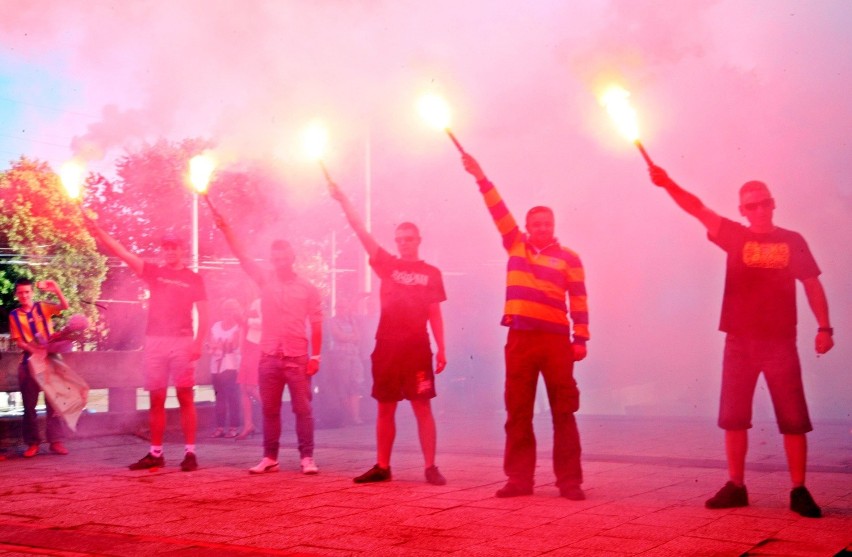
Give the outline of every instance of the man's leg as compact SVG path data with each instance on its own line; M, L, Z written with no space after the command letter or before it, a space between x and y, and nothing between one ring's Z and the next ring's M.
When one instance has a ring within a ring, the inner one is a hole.
M395 413L397 406L397 402L383 402L379 401L376 425L377 451L377 464L384 469L389 470L391 454L396 432L395 423Z
M306 362L287 362L284 372L285 380L289 388L292 410L295 416L296 430L300 458L313 457L314 447L314 420L312 412L311 378L306 375Z
M149 413L149 423L151 435L151 444L155 446L162 446L166 422L166 416L165 405L167 390L166 388L157 388L149 391L150 408Z
M419 439L424 459L424 464L427 469L435 465L436 443L436 427L431 408L430 399L424 400L411 400L412 409L414 413L417 423Z
M580 437L574 413L579 409L579 392L573 376L573 351L568 336L559 335L541 334L541 342L546 345L547 355L542 370L553 422L553 467L556 478L556 485L564 496L568 496L570 491L571 498L580 499L583 495L579 488L583 480L581 461L581 450Z
M272 356L262 355L259 366L259 388L262 408L263 422L263 433L264 457L277 461L280 445L281 421L281 402L284 386L283 372L280 367L282 362Z
M794 488L803 486L805 484L807 453L807 439L805 434L783 434L784 446L788 462L791 480Z
M533 487L536 456L536 440L532 423L536 388L538 377L537 363L534 359L535 353L530 350L531 333L523 331L510 330L505 350L506 364L506 377L504 398L507 414L507 420L505 424L506 440L504 456L504 471L510 483L524 492L531 491Z
M26 362L22 362L19 366L18 371L19 386L21 394L24 411L22 426L22 433L24 442L29 446L38 446L41 440L39 433L36 408L40 389L37 382L32 377L30 373Z
M739 486L744 486L745 463L748 445L748 430L729 430L725 432L725 445L729 476L730 481Z
M197 418L197 414L194 402L194 391L192 387L180 387L176 389L177 398L179 403L179 409L181 421L181 425L186 444L190 445L194 445L196 440ZM163 414L165 420L165 410Z

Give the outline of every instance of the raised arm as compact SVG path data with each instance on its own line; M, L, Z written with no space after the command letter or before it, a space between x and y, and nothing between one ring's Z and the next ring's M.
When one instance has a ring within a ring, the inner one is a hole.
M504 247L508 249L520 236L521 232L513 216L499 194L493 183L489 181L478 162L468 153L463 153L462 160L465 170L475 178L487 208L498 230L503 238Z
M441 373L445 369L447 362L445 350L444 331L444 327L442 313L440 303L430 303L428 319L437 347L435 374Z
M339 188L335 183L329 181L328 186L330 196L338 202L343 210L346 218L370 257L373 258L379 249L379 245L367 229L363 221L349 199Z
M102 243L109 252L123 260L136 275L141 276L143 271L144 263L143 259L137 255L131 252L99 226L95 220L87 217L85 220L87 227L94 237Z
M222 233L230 249L239 262L244 271L259 285L263 283L264 277L262 268L252 259L248 257L241 241L237 238L228 224L217 210L213 214L214 222L217 227Z
M665 170L658 166L650 166L649 172L652 183L665 189L679 207L689 214L695 217L704 225L711 237L716 236L719 232L722 220L720 216L705 206L698 197L682 188L669 177Z
M834 345L831 327L830 325L828 304L826 295L823 287L818 277L813 277L802 281L809 305L818 323L818 331L815 340L815 349L818 354L823 354L829 351Z
M37 282L37 287L44 291L53 293L59 301L59 305L61 312L70 307L70 306L59 286L54 280L45 280Z

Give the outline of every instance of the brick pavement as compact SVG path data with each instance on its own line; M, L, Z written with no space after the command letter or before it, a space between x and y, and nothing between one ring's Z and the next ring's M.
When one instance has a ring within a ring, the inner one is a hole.
M370 425L317 430L317 458L321 473L311 477L299 474L292 429L284 429L281 473L252 477L245 471L261 457L260 436L241 442L200 438L198 472L182 473L177 467L183 449L178 436L171 432L166 448L167 467L155 472L130 472L125 466L145 454L148 443L134 436L108 436L69 440L70 456L43 454L27 460L10 451L0 468L0 555L247 555L507 556L640 555L648 557L678 555L835 555L852 543L852 458L849 422L820 424L810 437L812 466L807 484L827 515L822 519L805 519L787 510L789 482L780 439L773 424L757 424L752 436L748 478L751 507L711 512L702 504L725 480L720 433L709 419L663 419L595 416L579 416L583 438L587 501L574 502L558 498L549 463L550 432L547 417L537 417L540 457L535 495L511 499L494 499L493 492L503 484L501 413L477 417L439 414L439 465L450 482L442 487L426 485L411 414L401 407L393 463L394 482L369 485L353 485L351 478L374 464L373 431Z

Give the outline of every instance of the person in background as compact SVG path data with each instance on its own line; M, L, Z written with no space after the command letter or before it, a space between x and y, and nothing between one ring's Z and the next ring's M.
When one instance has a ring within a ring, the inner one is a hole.
M21 279L16 282L14 292L20 307L13 310L9 315L10 338L24 354L18 368L18 376L24 411L22 426L23 439L27 446L22 455L28 458L35 456L38 452L41 441L38 425L36 407L41 389L29 370L28 361L34 348L38 345L38 338L47 341L54 331L51 319L70 307L57 283L51 280L39 281L36 285L39 289L52 294L57 298L58 303L39 301L34 301L33 283L27 279ZM61 418L46 397L46 434L50 450L53 454L67 455L68 451L63 443L64 433L64 425Z
M580 438L575 416L579 408L579 392L573 373L575 362L583 360L587 354L586 342L590 339L584 268L578 254L559 243L554 235L555 217L550 207L539 206L531 208L526 215L525 226L527 233L522 232L494 185L489 181L476 160L466 152L462 158L465 170L475 178L486 206L502 238L503 246L508 255L505 306L501 324L509 328L505 348L506 375L505 386L505 403L507 412L504 469L509 481L494 494L500 498L533 494L536 457L536 442L533 425L534 404L539 373L544 377L553 423L553 467L560 496L572 500L583 500Z
M256 430L254 423L254 406L260 403L260 398L258 390L258 369L261 352L260 347L262 315L260 299L256 298L250 305L245 320L245 333L241 347L241 353L240 366L237 378L237 382L240 387L240 392L243 420L243 429L234 439L243 440L254 434Z
M215 393L216 428L212 434L214 438L226 437L231 438L236 437L239 423L239 396L237 384L237 371L240 365L240 346L242 334L242 308L236 299L227 299L221 304L222 319L213 324L209 337L208 344L210 355L210 374Z
M814 345L817 354L826 354L834 345L826 296L819 278L821 272L804 239L800 234L776 226L773 221L775 202L766 184L759 181L747 181L739 190L739 212L748 222L748 227L720 216L706 206L695 196L682 188L659 166L649 168L651 182L665 190L678 206L701 222L708 234L708 239L726 252L727 258L720 330L726 333L718 424L724 431L729 480L704 506L713 509L743 507L749 504L744 475L754 392L759 374L763 372L774 407L779 429L783 437L792 484L789 509L805 517L820 517L822 512L805 486L807 451L806 434L813 429L806 404L796 343L796 280L800 281L818 325Z
M329 322L331 335L330 354L336 374L334 381L337 385L340 402L346 410L346 416L349 422L358 425L363 423L360 411L360 403L364 378L364 368L361 356L360 345L361 335L353 307L355 303L352 299L343 298L338 300L337 307L337 313Z
M165 465L163 443L166 426L166 399L170 376L173 380L179 405L180 420L185 442L185 454L180 466L182 471L189 472L198 469L196 446L197 413L194 403L195 365L201 354L205 336L209 329L209 311L205 285L201 276L184 265L186 245L183 239L172 233L165 234L160 242L162 265L152 264L130 251L100 227L94 220L87 218L86 222L93 235L111 253L123 260L133 272L147 284L150 291L149 309L145 335L144 361L145 387L149 392L150 405L149 416L151 444L148 454L128 467L132 470L158 469ZM193 306L198 314L197 328L193 329Z
M353 479L356 484L391 480L390 459L396 432L395 413L399 400L409 399L417 423L419 438L424 459L426 482L435 485L444 485L447 481L435 464L437 432L430 401L436 396L435 376L446 368L443 319L440 305L446 298L440 270L419 259L420 234L414 223L402 223L395 229L395 240L400 257L395 257L380 246L369 232L352 204L336 184L329 183L330 196L340 204L349 223L369 255L370 265L380 278L381 311L376 337L376 345L372 355L373 397L379 402L376 427L377 449L377 463L368 471ZM431 327L437 348L434 371L427 323Z

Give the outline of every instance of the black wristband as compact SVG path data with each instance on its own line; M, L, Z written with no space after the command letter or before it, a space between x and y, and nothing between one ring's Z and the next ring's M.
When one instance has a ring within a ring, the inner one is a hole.
M823 332L828 333L828 334L833 336L833 328L831 327L819 327L818 329L818 333L822 333Z

